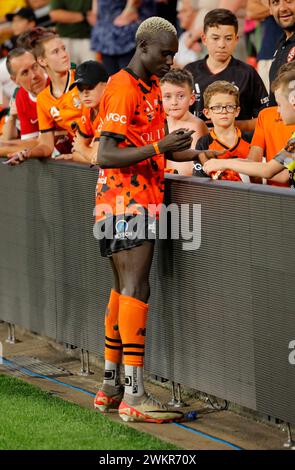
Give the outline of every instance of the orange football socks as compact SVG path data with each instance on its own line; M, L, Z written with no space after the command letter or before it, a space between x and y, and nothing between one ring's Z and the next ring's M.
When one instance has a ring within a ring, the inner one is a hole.
M111 292L108 305L106 309L105 316L105 359L114 363L121 363L122 357L122 343L119 331L118 319L119 309L119 304L120 294L112 289Z
M123 364L132 366L143 367L144 359L144 352L148 305L141 301L130 296L120 295L119 304L119 329L123 346Z

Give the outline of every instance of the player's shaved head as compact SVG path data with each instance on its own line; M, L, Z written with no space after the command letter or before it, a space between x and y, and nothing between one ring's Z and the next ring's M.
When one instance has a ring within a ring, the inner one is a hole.
M136 41L137 45L142 40L150 41L158 37L160 33L169 33L173 35L177 38L177 32L175 27L168 21L163 18L154 16L156 17L151 17L141 23L136 33Z

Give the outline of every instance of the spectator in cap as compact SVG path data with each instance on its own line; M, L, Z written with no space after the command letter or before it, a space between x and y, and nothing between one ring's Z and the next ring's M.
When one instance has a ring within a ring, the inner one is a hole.
M99 114L99 106L107 82L109 77L103 65L98 62L90 60L84 62L76 68L75 81L71 84L70 89L77 87L80 100L82 104L82 115L80 119L73 123L76 130L76 134L73 145L73 152L69 155L62 155L57 157L57 159L68 159L82 163L91 164L96 158L101 128L102 124L102 120Z

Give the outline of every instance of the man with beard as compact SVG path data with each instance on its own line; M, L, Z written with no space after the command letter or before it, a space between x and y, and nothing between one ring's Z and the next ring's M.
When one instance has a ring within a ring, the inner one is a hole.
M270 79L270 84L274 81L278 74L280 67L284 64L292 61L295 57L295 0L265 0L269 2L270 11L278 25L282 27L284 31L284 33L278 45L278 47L274 55L274 59L270 69L269 77ZM275 106L276 104L275 98L273 92L270 92L270 101L269 106Z

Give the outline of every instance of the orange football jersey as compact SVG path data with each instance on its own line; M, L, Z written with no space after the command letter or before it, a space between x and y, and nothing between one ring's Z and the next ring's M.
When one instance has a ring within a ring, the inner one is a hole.
M72 136L76 133L72 128L73 121L78 121L82 114L82 108L78 94L77 88L75 87L71 90L69 90L70 85L73 83L75 70L69 70L67 83L63 94L58 98L53 96L51 83L41 92L37 95L37 110L39 125L39 131L42 133L59 129L64 129Z
M88 138L94 138L95 141L98 141L100 136L101 131L103 122L101 115L98 112L95 116L94 110L91 108L87 108L84 106L82 106L82 115L78 123L78 131L83 137Z
M159 141L165 134L165 114L163 109L161 93L158 78L153 75L150 86L144 82L130 69L124 69L111 77L106 87L100 106L100 115L103 120L101 135L111 137L117 140L118 146L122 148L131 147L139 147ZM142 207L148 210L150 216L158 215L156 208L149 206L161 204L163 200L164 190L164 175L165 159L163 154L146 159L141 162L126 167L100 170L96 191L96 221L111 215L142 213Z

